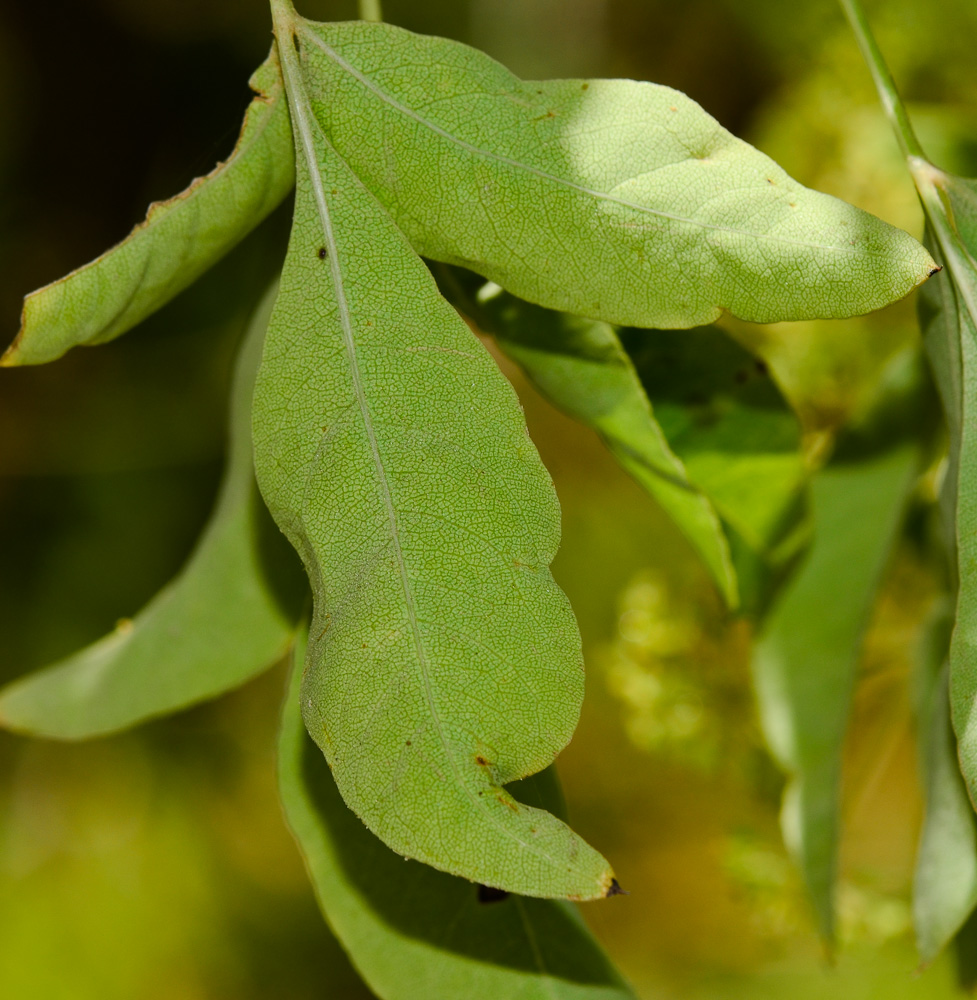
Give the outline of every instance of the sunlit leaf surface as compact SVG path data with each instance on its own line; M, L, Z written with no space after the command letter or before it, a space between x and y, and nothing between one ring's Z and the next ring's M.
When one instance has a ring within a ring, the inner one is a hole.
M373 832L399 853L488 885L532 895L595 898L613 891L612 874L605 860L550 813L516 803L502 786L547 767L573 734L584 689L580 641L572 611L548 570L559 540L559 510L552 485L528 436L516 396L488 354L437 290L432 277L382 208L333 149L308 104L306 80L290 38L291 22L280 11L276 20L297 147L297 193L292 235L257 383L254 408L255 455L259 483L270 510L305 562L316 598L301 699L306 725L325 754L343 798Z
M290 128L275 50L249 81L257 94L247 111L237 144L229 159L171 199L151 205L146 219L123 241L92 262L25 298L21 331L0 362L5 365L39 364L58 358L75 345L104 343L126 332L186 288L262 221L289 193L294 177Z

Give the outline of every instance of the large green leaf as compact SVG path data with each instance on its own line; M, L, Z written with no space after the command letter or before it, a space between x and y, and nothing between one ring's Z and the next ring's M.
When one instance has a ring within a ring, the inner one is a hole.
M296 206L291 240L256 388L254 419L256 473L271 512L304 559L316 598L301 702L307 726L329 761L340 793L367 826L397 852L489 885L530 895L594 898L613 892L612 875L604 859L551 814L516 803L502 786L545 768L573 735L583 691L581 643L571 609L548 570L559 539L559 510L552 485L529 439L516 396L484 349L440 294L427 270L383 209L331 147L308 106L305 74L292 44L292 15L276 2L276 26L296 141Z
M929 255L912 237L845 203L798 185L767 157L731 135L687 96L666 87L623 80L521 81L483 53L453 41L416 35L388 25L359 23L317 24L298 20L297 33L316 117L340 154L389 211L420 254L469 267L530 301L584 316L638 326L689 327L715 320L723 309L754 321L846 316L878 308L906 294L934 269Z
M471 1000L482 997L497 1000L623 1000L632 996L586 929L571 903L514 896L483 903L477 886L424 865L406 862L370 834L343 803L327 764L304 730L299 709L299 684L305 639L297 647L293 678L285 704L279 754L279 784L286 817L304 857L324 915L364 979L382 1000ZM522 801L543 801L552 810L547 785L555 779L550 769L512 789Z
M282 201L293 185L293 155L287 106L283 98L277 55L274 50L249 81L258 95L248 108L237 144L229 159L170 200L151 205L146 219L123 241L92 262L25 298L21 331L0 362L5 365L37 364L57 359L73 346L106 342L126 332L185 288L233 247Z
M633 364L610 325L538 307L501 291L497 286L486 286L492 294L480 294L472 310L481 327L494 334L501 349L520 365L539 390L562 411L599 433L620 464L649 492L695 546L730 607L738 604L737 584L728 546L718 515L707 497L691 483L681 460L671 451Z
M772 752L790 779L784 798L782 817L785 840L800 864L826 940L833 940L833 895L837 850L841 758L861 640L882 569L895 536L917 461L916 449L904 445L875 458L827 467L813 478L812 494L815 534L808 557L772 607L755 647L752 664L763 730Z
M52 738L77 739L111 732L214 696L242 683L273 664L288 650L305 591L299 567L267 514L255 486L251 454L250 405L255 373L274 298L270 292L256 311L238 362L232 397L230 455L216 510L184 571L132 620L121 623L112 634L61 662L11 684L0 693L0 725Z

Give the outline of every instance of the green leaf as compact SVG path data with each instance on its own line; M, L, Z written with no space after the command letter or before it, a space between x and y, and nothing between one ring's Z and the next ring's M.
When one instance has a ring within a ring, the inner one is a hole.
M950 648L950 691L953 725L957 733L960 762L971 800L977 800L977 506L974 499L977 495L977 266L971 254L977 254L977 183L916 165L917 185L929 183L936 188L936 198L929 190L924 201L938 255L946 261L947 273L922 305L929 315L924 325L924 341L939 387L950 434L950 463L941 492L941 506L951 537L951 551L955 550L958 584L956 624Z
M843 746L861 641L882 570L894 540L917 461L916 449L906 445L875 458L827 467L811 481L815 534L809 554L773 607L755 646L752 665L764 734L775 757L790 779L784 798L782 820L785 840L800 865L826 940L833 941L833 898L839 822L839 780Z
M624 80L521 81L485 54L456 42L416 35L385 24L319 24L295 22L315 115L342 157L388 210L420 254L473 269L527 300L587 317L636 326L688 327L713 321L724 310L755 321L847 316L876 309L908 293L934 269L929 254L912 237L845 203L798 185L767 157L730 134L688 97L667 87Z
M228 160L169 200L151 205L146 218L124 241L65 277L32 293L25 300L20 333L0 361L6 366L38 364L54 360L74 346L104 343L126 332L195 281L265 218L290 192L294 177L292 145L287 107L283 97L277 57L275 50L250 79L251 88L258 94L248 108L237 144Z
M254 425L257 477L270 511L305 561L315 600L302 701L305 724L326 755L343 798L369 828L397 852L482 883L529 895L595 898L613 891L612 875L604 859L551 814L517 804L502 786L545 768L573 735L583 691L581 643L571 609L548 570L559 541L559 509L551 483L529 438L515 394L482 346L438 292L427 269L383 210L332 148L308 108L305 76L291 41L293 15L276 2L276 26L297 146L297 189L293 231L256 387Z
M192 557L180 575L132 620L121 623L113 633L65 660L11 684L0 693L0 724L8 728L54 738L79 739L115 731L215 696L237 686L273 664L288 650L306 589L294 558L267 514L255 486L251 454L250 399L263 340L274 298L270 292L256 311L238 362L232 396L230 455L217 506Z
M499 290L499 294L480 296L474 314L482 328L494 334L501 349L520 365L542 394L563 411L598 433L621 465L654 497L698 551L729 606L737 605L737 584L727 544L718 515L707 497L690 483L685 467L669 446L632 363L611 326L601 322L582 319L527 303Z
M893 127L924 210L933 250L947 271L922 305L925 343L941 395L950 436L950 464L942 490L941 504L956 561L958 591L955 628L950 647L950 692L952 721L957 737L961 768L971 802L977 802L977 501L977 271L977 179L966 179L941 171L927 160L858 0L840 0L875 82L882 106Z
M708 497L728 529L744 606L754 608L761 604L774 576L782 570L804 539L807 472L801 449L800 425L763 363L714 326L685 331L620 330L621 341L634 364L670 447L679 456L693 485Z
M290 691L285 702L279 754L279 784L286 817L301 850L324 915L369 987L383 1000L470 1000L482 997L498 1000L622 1000L633 997L587 930L572 904L514 896L481 904L477 886L420 864L407 863L372 836L344 805L325 760L303 728L299 706L299 686L305 639L297 647ZM555 777L550 769L512 789L526 802L553 798Z
M925 800L925 811L917 855L913 891L913 911L918 950L924 964L933 960L959 931L977 905L977 824L959 768L949 711L948 667L945 658L952 623L945 613L930 625L928 641L920 662L921 685L919 713L919 737Z

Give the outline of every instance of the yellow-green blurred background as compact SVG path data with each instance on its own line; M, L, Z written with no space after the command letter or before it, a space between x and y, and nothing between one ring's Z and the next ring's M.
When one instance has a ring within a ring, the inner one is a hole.
M908 532L888 574L863 659L844 776L840 954L828 965L776 828L780 778L762 749L746 677L751 623L729 619L683 538L587 433L555 413L509 370L523 398L532 434L555 479L564 509L564 544L554 569L580 616L589 669L588 698L578 734L559 762L575 827L611 858L630 895L584 908L593 928L643 998L948 997L958 995L952 955L919 973L910 935L909 887L920 812L912 702L913 647L939 587L938 570ZM0 997L22 1000L294 1000L369 996L324 928L277 805L273 772L274 735L283 675L277 670L227 698L118 737L72 747L0 735ZM180 566L207 512L220 472L226 391L235 338L285 245L287 206L194 288L124 339L35 370L0 370L0 680L10 679L94 639L140 607ZM95 256L141 219L149 201L171 195L230 151L248 95L245 80L267 51L271 23L261 0L51 0L43 5L9 1L0 7L0 308L4 341L14 336L22 295ZM799 181L843 197L920 236L922 217L854 46L833 0L385 0L389 21L479 45L523 76L630 76L684 89L725 125L779 160ZM977 175L977 5L971 0L888 0L871 8L876 29L934 160L947 168ZM727 328L764 356L803 419L807 452L815 458L829 433L865 403L887 365L917 343L910 301L860 321ZM354 3L305 0L299 12L323 19L355 17Z

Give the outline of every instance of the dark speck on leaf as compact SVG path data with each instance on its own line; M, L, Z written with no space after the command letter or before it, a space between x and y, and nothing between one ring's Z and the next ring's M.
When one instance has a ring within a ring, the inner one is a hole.
M328 255L327 249L323 246L317 251L317 255L320 260L325 260Z
M755 367L756 371L759 375L764 376L768 375L769 370L767 364L762 360L758 359L755 363Z
M482 904L489 904L503 901L509 897L508 891L480 884L477 887L477 894L478 902Z
M489 763L484 757L480 755L476 755L475 759L477 764L481 766L485 766Z

